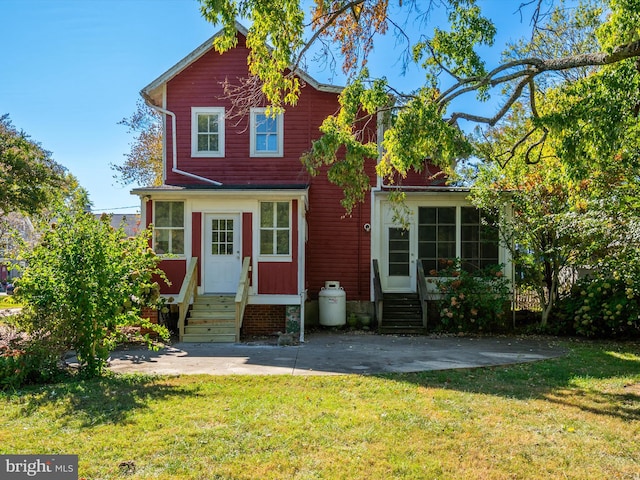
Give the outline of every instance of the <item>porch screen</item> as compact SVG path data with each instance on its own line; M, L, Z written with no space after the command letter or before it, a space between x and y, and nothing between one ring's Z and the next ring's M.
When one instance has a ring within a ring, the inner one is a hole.
M420 207L418 213L418 254L423 266L426 275L431 275L443 267L438 260L455 259L456 255L457 236L456 231L456 207Z
M495 265L499 263L498 252L498 229L490 224L490 219L484 218L482 212L474 207L461 207L461 256L462 268L472 273L475 270L482 269L490 265Z
M483 216L482 212L475 207L467 206L460 207L419 207L418 254L427 275L434 275L446 265L440 260L449 260L460 259L462 268L470 273L491 265L499 264L498 231L496 227L491 226L491 221Z

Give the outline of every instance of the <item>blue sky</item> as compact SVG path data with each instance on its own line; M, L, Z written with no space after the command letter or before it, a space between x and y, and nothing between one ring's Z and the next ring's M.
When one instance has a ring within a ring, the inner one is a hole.
M128 193L135 185L123 187L113 177L114 173L109 164L122 162L133 138L118 121L134 113L140 90L215 33L216 29L202 18L197 0L0 0L0 115L7 113L16 128L23 130L53 154L53 158L68 169L89 192L95 211L132 212L138 210L138 199ZM509 28L507 38L527 30L527 23L521 24L519 15L513 15L521 1L491 0L485 3L493 13L508 14ZM328 72L314 71L313 64L307 68L311 75L323 82L328 81ZM388 73L400 70L394 66L386 59L372 67L374 71L382 65ZM420 82L411 76L402 83ZM385 53L394 52L392 43Z

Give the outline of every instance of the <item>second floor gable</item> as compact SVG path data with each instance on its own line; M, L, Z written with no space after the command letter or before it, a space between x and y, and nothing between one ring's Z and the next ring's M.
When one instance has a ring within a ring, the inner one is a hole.
M213 48L213 36L143 89L141 93L147 103L163 114L164 124L163 154L164 166L164 184L169 186L276 187L305 187L310 185L312 180L300 158L321 135L319 128L325 118L338 112L341 87L319 83L303 71L296 71L301 84L301 92L296 106L287 106L285 112L275 117L267 115L265 110L266 102L254 77L250 76L247 63L249 51L246 45L247 30L237 23L237 46L221 55ZM425 168L420 172L410 171L404 179L397 174L387 179L376 178L373 166L376 160L372 159L372 168L367 168L373 187L406 189L443 186L446 180L441 171L425 160ZM376 141L378 126L374 122L367 127L366 134L371 141Z
M264 100L259 91L251 88L247 62L246 31L238 27L238 46L223 54L216 52L211 38L140 92L148 103L164 114L164 147L165 185L307 185L311 179L299 158L320 135L319 127L324 119L338 110L339 87L320 84L305 74L300 75L302 87L298 103L275 118L266 114ZM236 96L229 96L229 89L235 90Z

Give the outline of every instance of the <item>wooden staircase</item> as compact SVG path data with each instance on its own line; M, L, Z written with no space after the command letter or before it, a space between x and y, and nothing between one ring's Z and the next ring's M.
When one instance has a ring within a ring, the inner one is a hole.
M423 326L422 307L418 293L408 293L396 294L384 293L383 298L383 318L382 323L379 327L379 333L384 334L425 334L427 329Z
M236 342L235 323L236 312L235 295L198 295L193 305L186 323L182 341L194 343L232 343Z

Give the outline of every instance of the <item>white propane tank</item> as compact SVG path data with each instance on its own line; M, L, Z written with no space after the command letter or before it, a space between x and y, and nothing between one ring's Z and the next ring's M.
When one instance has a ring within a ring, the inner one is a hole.
M325 326L342 326L346 324L346 294L338 281L326 281L324 286L319 293L319 305L320 325Z

